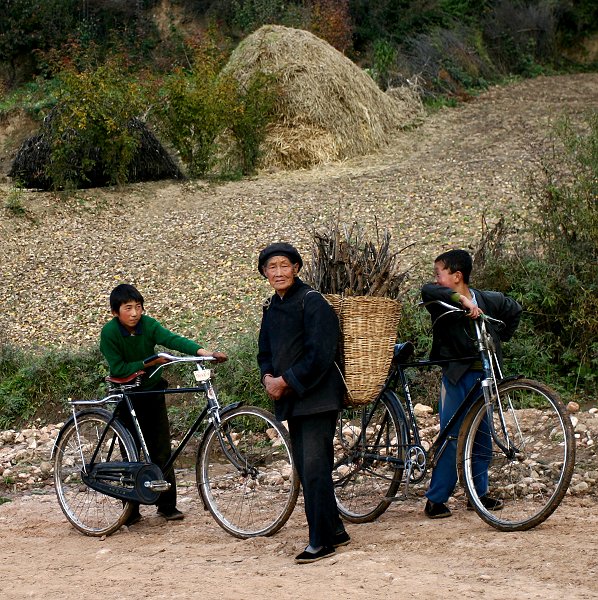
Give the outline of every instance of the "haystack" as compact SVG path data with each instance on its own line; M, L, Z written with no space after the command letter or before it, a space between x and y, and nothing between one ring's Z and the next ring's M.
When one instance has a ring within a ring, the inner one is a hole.
M417 94L406 89L405 93L391 96L380 89L370 76L326 42L306 31L268 24L246 38L234 51L225 70L242 83L246 83L257 70L272 75L278 83L281 94L278 119L271 127L264 148L262 167L299 168L371 153L383 148L400 129L421 118L422 106Z
M138 145L127 171L127 181L131 183L135 182L182 178L184 176L172 158L144 123L138 119L132 119L128 125L129 131L137 135ZM53 111L44 120L39 133L25 140L17 153L10 170L8 176L26 188L48 190L52 188L52 182L46 174L46 167L50 159L51 149L50 142L52 138L51 131L53 116ZM80 187L101 187L110 184L99 148L88 148L86 157L78 155L73 157L72 169L80 174L76 183ZM84 171L82 164L83 158L89 159L95 164Z

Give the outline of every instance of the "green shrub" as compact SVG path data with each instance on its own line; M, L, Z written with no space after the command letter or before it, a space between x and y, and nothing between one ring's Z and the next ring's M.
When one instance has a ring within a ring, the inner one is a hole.
M71 398L93 398L103 395L103 378L107 373L98 349L92 348L76 352L61 350L49 350L36 354L2 343L0 347L0 428L7 428L26 424L38 416L46 422L64 417L67 410L66 399Z
M50 146L50 159L46 172L55 189L80 187L90 180L90 175L101 164L105 174L112 183L122 184L126 182L128 167L138 146L138 139L130 124L133 119L143 112L143 98L142 89L130 75L121 61L117 59L110 59L96 68L90 67L80 71L71 65L65 65L57 74L60 90L56 108L53 112L47 128Z
M216 368L216 381L222 403L242 402L248 405L259 406L273 411L272 403L267 396L261 383L260 371L257 362L258 344L257 331L241 334L228 352L229 360Z
M278 96L273 78L258 71L250 80L246 87L237 84L234 98L235 106L227 121L227 125L231 130L240 155L241 169L243 175L251 175L256 171L261 154L261 148L267 133L267 126L272 120L275 112Z
M519 352L519 363L527 369L526 374L561 382L562 386L572 391L584 389L596 395L596 375L598 368L598 316L596 310L596 299L598 295L598 149L598 111L590 113L584 123L577 127L568 119L562 119L555 128L551 148L542 156L540 172L532 176L528 190L531 218L515 229L502 231L487 247L477 263L476 280L495 287L499 284L502 289L522 302L528 323L522 331L531 337L524 344L527 348Z
M218 78L224 58L213 46L198 49L192 70L179 68L166 78L161 87L162 96L155 109L159 129L178 152L182 161L186 165L189 177L200 177L209 173L216 161L216 138L226 130L227 119L233 108L231 90L233 86L231 79Z
M197 49L193 69L178 69L163 81L160 87L161 100L156 106L154 112L159 130L179 154L188 171L188 175L193 178L233 171L237 168L245 175L255 173L260 155L260 148L265 137L268 123L272 120L278 96L273 79L258 71L244 87L230 74L222 71L226 57L211 41ZM239 165L228 166L231 155ZM230 146L231 136L234 143L232 152Z

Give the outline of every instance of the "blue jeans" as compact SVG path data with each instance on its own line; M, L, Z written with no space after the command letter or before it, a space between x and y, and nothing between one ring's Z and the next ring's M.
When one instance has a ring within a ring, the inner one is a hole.
M457 438L465 413L453 424L448 432L450 439L438 459L432 474L431 482L425 497L435 503L446 503L453 492L458 479L456 459ZM462 403L471 388L482 375L481 371L467 371L456 384L452 384L446 377L442 376L442 382L439 406L440 424L441 432L445 429L448 422ZM488 488L488 469L491 459L491 440L488 422L486 416L480 426L475 442L475 450L473 458L472 467L476 490L480 496L486 495Z

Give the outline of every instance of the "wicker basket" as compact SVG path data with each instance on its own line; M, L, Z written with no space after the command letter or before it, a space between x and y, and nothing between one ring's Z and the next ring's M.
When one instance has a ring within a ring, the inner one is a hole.
M367 404L375 398L385 382L392 359L393 347L396 341L397 329L400 317L401 307L398 301L389 298L368 296L343 296L331 294L324 295L339 317L342 334L342 357L344 368L344 376L347 389L346 404L352 406Z

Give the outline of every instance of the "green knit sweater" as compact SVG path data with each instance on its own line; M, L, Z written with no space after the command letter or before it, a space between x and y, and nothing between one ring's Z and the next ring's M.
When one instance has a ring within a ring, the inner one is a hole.
M108 362L110 374L115 377L125 377L141 370L145 370L148 374L153 372L157 367L144 367L143 360L155 354L155 346L159 345L171 350L177 351L183 354L196 355L200 345L184 337L173 333L164 327L156 320L143 314L134 334L129 334L116 317L107 323L102 329L100 337L100 350ZM148 389L156 386L161 377L161 371L143 380L142 387Z

